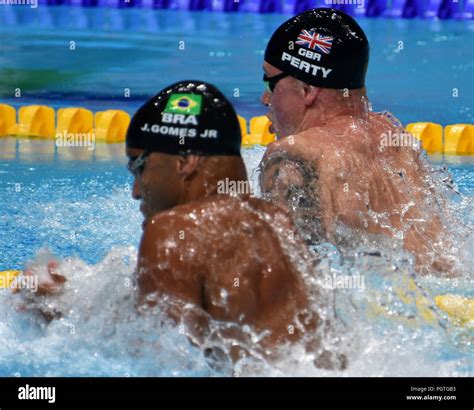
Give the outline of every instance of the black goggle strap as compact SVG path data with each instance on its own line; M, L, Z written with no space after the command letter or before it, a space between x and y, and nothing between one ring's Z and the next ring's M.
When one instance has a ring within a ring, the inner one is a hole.
M265 73L263 76L263 81L266 85L268 90L272 92L273 92L277 82L282 79L290 75L288 74L283 72L273 77L268 77Z

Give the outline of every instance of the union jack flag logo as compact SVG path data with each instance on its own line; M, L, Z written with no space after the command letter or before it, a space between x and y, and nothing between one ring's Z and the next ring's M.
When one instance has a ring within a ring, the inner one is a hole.
M318 33L313 29L309 30L302 30L297 39L296 44L303 46L310 49L319 51L325 54L329 54L331 49L333 40L334 38L329 36L325 36Z

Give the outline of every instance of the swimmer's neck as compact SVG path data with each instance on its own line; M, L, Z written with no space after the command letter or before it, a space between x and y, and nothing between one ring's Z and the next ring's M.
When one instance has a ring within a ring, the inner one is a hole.
M218 194L218 188L217 184L210 184L206 183L199 186L195 185L191 185L187 191L186 189L184 200L181 202L186 203L195 201L212 196Z
M365 89L357 92L350 93L348 97L343 97L344 94L337 93L329 94L326 93L321 99L316 101L314 105L309 107L306 111L300 124L299 132L316 127L324 126L330 123L335 123L339 120L345 117L350 117L354 119L367 120L370 109L368 100L365 94Z
M227 157L217 162L212 166L199 172L190 179L187 183L180 202L183 204L223 193L222 190L226 191L226 189L233 186L246 186L248 179L245 165L241 157ZM246 182L242 185L242 181Z
M225 176L218 181L206 181L200 184L196 183L191 183L184 191L177 203L172 207L183 205L210 197L222 194L218 184L219 182L223 183L223 186L240 186L242 181L248 182L247 176L244 169L244 173L239 176L229 177L231 176ZM144 231L147 225L154 215L158 213L170 211L171 207L146 217L144 219L142 223L142 230ZM242 193L236 192L240 198L246 198L251 194L244 192ZM233 196L232 193L229 194Z
M366 121L368 118L368 111L364 110L360 108L361 109L348 109L337 111L334 113L323 112L313 113L307 112L300 125L298 132L302 132L312 128L324 126L328 125L332 123L337 123L341 120L345 118L351 118L355 120L361 120Z

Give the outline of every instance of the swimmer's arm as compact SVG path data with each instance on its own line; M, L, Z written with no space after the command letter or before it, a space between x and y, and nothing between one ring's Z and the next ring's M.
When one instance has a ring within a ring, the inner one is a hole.
M297 226L320 236L333 237L334 222L336 217L334 202L334 193L335 181L328 172L320 172L316 159L310 162L292 148L291 144L287 144L283 148L273 149L268 149L260 165L261 173L260 179L261 191L264 197L288 212ZM332 169L331 164L327 162L328 169Z
M291 211L290 205L295 194L301 193L308 189L308 185L307 176L298 162L284 153L266 155L261 165L261 176L260 181L262 194L275 203L285 209Z
M261 171L260 183L263 196L289 213L296 223L298 219L311 220L314 224L319 226L318 230L320 234L326 230L328 210L323 208L321 204L330 204L331 198L327 189L322 189L319 172L316 168L316 161L309 161L301 156L293 153L291 146L277 149L268 149L260 165Z
M60 264L55 260L50 260L47 264L45 268L45 274L41 275L36 274L33 269L29 268L24 271L22 275L26 277L34 277L37 281L37 287L33 292L38 296L54 295L60 292L63 288L64 284L67 280L66 277L61 274L58 269ZM16 287L13 285L11 289L13 293L17 293L21 291L21 288Z

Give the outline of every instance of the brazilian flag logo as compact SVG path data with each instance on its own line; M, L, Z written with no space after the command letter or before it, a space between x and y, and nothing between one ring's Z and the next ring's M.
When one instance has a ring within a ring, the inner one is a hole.
M201 111L202 99L202 95L186 94L172 94L169 99L166 106L164 113L171 113L193 115L199 115Z

